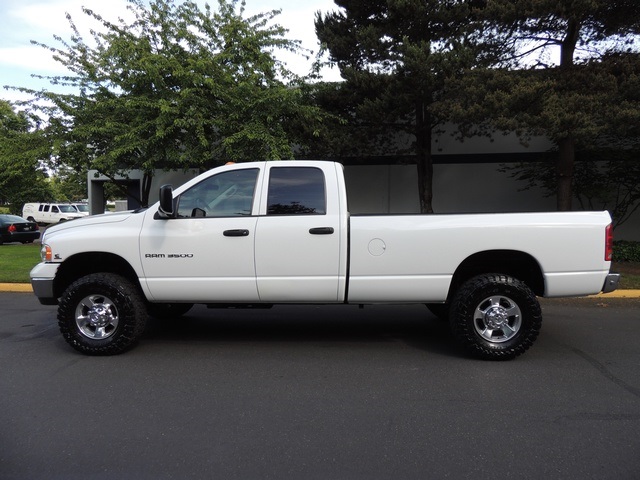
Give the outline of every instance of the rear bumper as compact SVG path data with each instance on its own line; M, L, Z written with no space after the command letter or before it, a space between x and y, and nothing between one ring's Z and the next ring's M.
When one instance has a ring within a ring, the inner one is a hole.
M621 275L617 273L609 273L606 278L602 290L603 293L607 293L617 290Z

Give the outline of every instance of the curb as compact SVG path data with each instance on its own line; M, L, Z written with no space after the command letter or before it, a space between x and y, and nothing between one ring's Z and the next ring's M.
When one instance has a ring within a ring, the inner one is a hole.
M0 283L0 292L33 292L31 284L11 283Z
M579 298L604 298L602 299L611 298L640 298L640 290L616 290L607 294L602 293L598 294ZM19 292L26 292L31 293L33 292L31 284L13 283L0 283L0 292L14 293Z
M611 298L640 298L640 290L631 290L633 289L626 290L622 289L618 290L608 293L599 293L599 294L586 297L581 298L604 298L602 299Z

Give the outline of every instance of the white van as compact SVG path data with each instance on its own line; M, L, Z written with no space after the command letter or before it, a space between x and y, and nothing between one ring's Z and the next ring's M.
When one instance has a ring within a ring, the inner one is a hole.
M88 216L89 214L89 207L87 203L72 203L71 205L75 207L80 214L84 216Z
M22 216L28 220L43 224L53 224L86 216L81 213L72 204L56 203L28 203L23 206Z

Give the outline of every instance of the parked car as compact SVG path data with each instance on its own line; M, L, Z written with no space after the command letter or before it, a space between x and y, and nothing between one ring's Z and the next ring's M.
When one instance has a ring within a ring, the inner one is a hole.
M58 203L28 203L23 206L22 216L28 220L31 221L43 224L53 224L87 216L77 210L77 208L70 204Z
M84 203L73 203L72 205L76 208L78 212L84 216L88 216L89 214L89 208L88 204Z
M2 214L0 217L0 245L4 243L18 242L23 243L31 243L35 240L39 239L40 233L37 223L28 221L20 216Z

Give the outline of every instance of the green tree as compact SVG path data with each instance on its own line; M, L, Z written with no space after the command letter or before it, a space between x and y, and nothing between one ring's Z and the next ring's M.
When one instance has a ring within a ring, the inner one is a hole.
M543 85L542 77L530 79L527 83L530 93L522 95L522 104L511 104L512 112L518 111L519 122L528 114L533 118L526 123L537 122L551 126L563 115L573 116L581 112L580 128L573 131L578 140L575 155L576 162L572 169L571 194L582 209L606 209L611 212L615 227L625 223L640 206L640 94L640 55L635 53L613 54L595 61L576 77L577 84L588 75L591 80L588 90L576 84L572 109L565 113L560 109L567 104L553 94L555 90L541 91L537 95L540 99L537 103L531 94ZM506 166L502 169L526 184L525 188L540 187L548 196L557 195L557 169L554 163L545 161ZM538 72L524 72L524 75L510 75L517 86L514 90L520 90L527 78ZM507 116L493 124L501 124L504 129L510 123L513 128L518 128L518 122L512 117ZM489 103L499 103L505 99L495 99L496 94L490 95ZM494 90L505 92L504 87ZM491 74L492 79L496 80L496 74Z
M62 48L45 46L70 72L69 76L49 78L53 84L70 86L79 93L30 92L54 104L47 112L50 117L49 133L55 140L57 160L75 169L94 169L112 179L132 169L140 169L144 174L141 204L147 204L151 180L156 169L208 168L230 160L239 161L292 158L292 145L322 122L323 115L319 108L304 103L297 84L301 81L273 56L277 48L298 51L299 43L285 38L286 29L272 23L279 10L244 18L245 2L219 0L217 12L206 5L202 10L194 0L177 3L171 0L128 0L134 21L113 23L85 8L84 13L100 25L100 32L93 31L91 41L85 41L70 16L71 41L56 37Z
M39 119L22 112L16 112L12 104L6 101L0 100L0 203L9 204L11 213L20 214L24 203L36 201L52 200L52 193L48 185L46 172L41 161L49 156L48 145L39 126Z
M77 171L67 166L63 165L58 167L54 175L51 176L50 181L52 189L55 193L56 200L66 202L78 202L88 198L87 172L81 171Z
M431 151L432 133L448 119L446 113L434 110L433 105L443 93L447 78L455 76L465 69L491 60L489 53L495 47L486 41L483 53L475 49L474 37L468 35L465 28L471 18L473 2L430 0L335 0L339 10L316 16L316 34L328 53L329 62L338 66L342 76L346 81L339 91L331 94L347 98L340 105L353 106L343 113L348 124L355 125L352 131L363 131L367 128L372 142L386 153L410 154L415 156L417 165L421 212L432 212L432 188L433 166ZM416 141L405 151L399 151L395 144L399 132L409 133Z
M603 142L618 142L628 149L637 139L637 127L640 123L640 111L637 93L628 88L639 76L637 53L640 44L640 4L635 0L486 0L478 17L484 21L476 23L478 28L509 40L517 56L511 58L516 69L474 72L462 81L464 88L456 88L459 93L457 115L459 119L467 118L467 125L484 119L497 129L516 131L526 136L533 134L544 135L553 141L558 149L555 167L555 189L558 210L571 210L576 151L602 147Z

